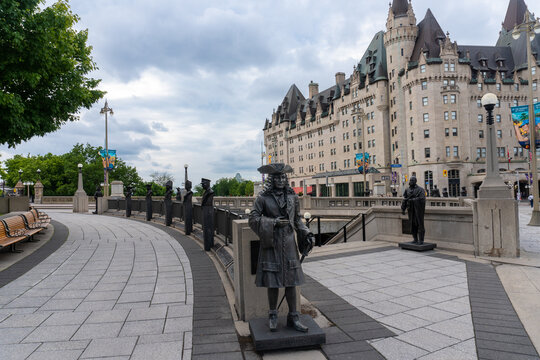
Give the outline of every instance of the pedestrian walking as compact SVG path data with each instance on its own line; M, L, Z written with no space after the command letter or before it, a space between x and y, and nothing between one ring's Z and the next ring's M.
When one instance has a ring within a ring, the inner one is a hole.
M528 199L530 203L531 209L533 206L533 195L531 195L533 194L529 195Z

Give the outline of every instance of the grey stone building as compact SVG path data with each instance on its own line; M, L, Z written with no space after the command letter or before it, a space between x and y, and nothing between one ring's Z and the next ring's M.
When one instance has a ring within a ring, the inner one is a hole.
M458 196L463 186L471 196L475 194L485 175L486 145L485 112L480 103L481 97L488 92L496 93L500 101L494 112L497 137L497 151L503 178L510 186L519 183L522 194L527 194L527 175L530 168L528 151L519 146L511 119L510 106L528 104L528 86L533 86L533 102L538 102L539 66L533 68L533 84L527 82L526 35L514 40L511 35L514 26L523 22L527 6L523 0L510 0L497 44L484 46L458 45L441 27L429 8L418 24L411 1L394 0L389 9L386 30L376 33L350 76L340 71L335 76L335 85L321 92L313 81L308 85L309 93L306 98L295 84L291 86L281 103L264 125L265 153L275 161L290 163L294 170L290 180L292 186L319 196L362 196L365 186L373 192L373 187L389 194L393 187L401 193L407 178L413 175L428 189L447 188L451 196ZM364 152L370 153L370 166L367 174L358 173L354 155ZM540 36L536 36L532 43L535 63L539 65Z

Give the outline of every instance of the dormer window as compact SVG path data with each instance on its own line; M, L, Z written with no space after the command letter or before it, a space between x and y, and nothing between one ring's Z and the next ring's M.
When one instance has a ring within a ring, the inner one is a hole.
M481 60L481 65L482 67L486 67L487 65L487 61L485 60Z
M505 72L500 72L501 79L505 80L503 79L505 79L505 74L506 76Z

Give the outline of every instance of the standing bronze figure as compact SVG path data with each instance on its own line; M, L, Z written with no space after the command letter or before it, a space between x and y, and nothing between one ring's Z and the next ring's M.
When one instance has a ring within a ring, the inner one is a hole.
M425 232L424 223L425 205L426 201L425 192L423 188L417 185L417 181L416 177L412 176L409 182L409 188L405 190L404 197L401 208L404 215L406 210L408 210L408 218L411 225L411 229L414 241L411 243L421 245L424 243L424 236Z
M101 186L97 184L96 191L94 194L95 206L95 212L94 210L93 214L98 214L98 199L104 196L101 190Z
M126 217L130 217L131 216L132 206L132 198L133 190L132 186L127 186L127 191L125 196L126 202Z
M258 169L262 174L268 174L269 185L255 200L254 207L249 216L249 226L259 237L261 241L256 274L256 286L268 288L269 316L269 327L271 331L277 331L277 305L279 288L285 288L285 294L290 311L287 317L287 326L306 333L309 329L299 321L299 314L296 307L296 286L302 285L305 281L299 258L299 248L304 257L312 249L314 242L314 236L302 221L299 211L300 210L298 197L289 185L286 173L292 172L292 167L281 163L276 163L263 166ZM295 239L295 231L298 238L298 248Z
M172 223L172 202L173 184L171 180L167 181L165 185L166 189L164 200L165 210L165 225L169 227Z
M201 182L202 187L204 191L202 199L203 223L204 247L205 251L210 251L214 244L214 214L213 203L214 193L210 186L210 180L203 178Z
M176 195L176 201L182 201L181 189L182 188L178 187L175 189L177 190Z
M149 221L151 220L153 215L152 200L153 191L152 190L152 184L147 184L146 186L147 190L146 199L145 197L146 203L146 220Z
M191 181L187 180L185 184L186 193L185 193L183 202L184 210L185 235L190 235L192 231L193 227L193 215L192 198L193 192L191 191L192 185Z

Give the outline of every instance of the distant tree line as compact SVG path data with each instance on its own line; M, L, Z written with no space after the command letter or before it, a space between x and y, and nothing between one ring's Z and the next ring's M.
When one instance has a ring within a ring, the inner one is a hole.
M31 156L16 155L12 158L4 161L4 172L2 176L8 187L14 187L19 179L19 170L23 170L21 178L22 182L29 181L36 182L38 178L37 169L41 170L39 177L44 186L44 196L70 196L74 194L78 185L78 163L83 164L83 184L85 192L89 195L94 194L97 185L104 182L104 173L102 160L99 152L102 148L89 145L76 144L70 152L60 155L51 154ZM117 157L114 170L109 171L109 181L119 180L123 182L125 186L134 186L134 195L146 195L146 189L145 184L135 168L127 165L122 159ZM164 187L157 184L153 184L154 195L158 195L166 193Z
M48 154L31 156L16 155L12 158L4 161L3 169L0 169L0 175L6 182L7 187L14 187L19 179L19 170L23 170L21 177L22 182L31 181L35 183L38 179L37 169L41 170L39 177L44 186L44 196L73 196L78 187L78 163L83 164L83 184L85 192L89 195L93 195L97 185L104 182L104 173L102 160L99 153L103 148L90 145L76 144L69 152L61 155ZM130 186L134 187L134 196L146 196L146 182L140 177L135 167L129 166L117 156L114 169L109 172L109 182L117 180L122 181L125 187ZM255 184L251 181L239 181L235 178L221 178L212 186L215 196L253 196ZM163 196L166 190L165 183L170 180L174 182L174 177L166 172L153 172L150 176L154 196ZM199 197L204 193L200 184L194 187L194 194Z

